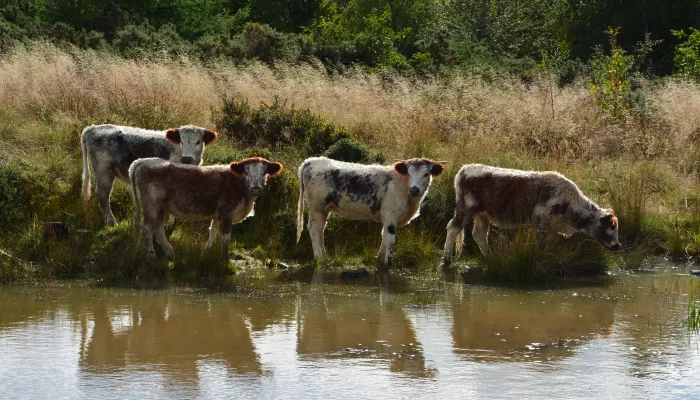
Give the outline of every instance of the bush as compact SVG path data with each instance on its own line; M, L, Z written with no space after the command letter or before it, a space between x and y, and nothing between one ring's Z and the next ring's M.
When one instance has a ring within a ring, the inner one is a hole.
M596 51L596 53L591 61L591 68L592 76L589 86L596 100L603 110L610 113L613 117L622 117L626 115L629 110L627 103L630 90L630 71L633 67L634 57L627 54L617 43L618 29L608 29L607 33L609 37L611 50L611 55L605 55L599 47Z
M0 226L9 228L16 224L24 223L31 219L33 215L53 197L53 191L47 175L41 173L36 169L15 164L6 164L0 160Z
M251 146L268 147L273 150L284 146L293 146L300 150L307 155L319 155L339 140L352 138L344 126L326 122L322 117L313 114L308 110L299 110L292 107L288 108L275 97L273 104L269 105L262 102L257 110L252 109L247 102L224 98L222 107L214 113L213 119L219 132L226 137L233 139L242 146Z
M324 156L340 161L360 163L377 163L382 164L385 162L386 158L383 153L372 150L362 143L348 138L344 138L339 140L324 152Z
M58 22L51 28L50 35L58 44L65 43L69 43L83 49L99 49L105 46L106 42L102 33L94 31L87 31L84 29L77 31L72 27L62 22Z
M689 35L682 30L678 31L672 30L673 35L677 38L686 40L675 47L674 63L674 72L676 76L700 82L700 30L691 27Z
M113 43L114 48L123 56L129 58L133 58L140 57L153 52L159 52L171 55L179 55L191 51L191 45L179 36L174 25L169 23L162 26L157 30L147 23L140 25L128 25L119 31Z
M293 61L298 59L301 50L298 42L294 34L286 34L279 32L265 24L249 22L244 25L242 35L246 53L249 58L256 58L267 63L271 63L277 60L282 60Z

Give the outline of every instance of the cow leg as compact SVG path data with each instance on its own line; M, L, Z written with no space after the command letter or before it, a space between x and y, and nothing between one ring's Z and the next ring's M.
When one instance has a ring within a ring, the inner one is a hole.
M212 220L209 230L209 238L206 245L206 249L209 250L212 248L216 240L219 230L219 222L216 218Z
M146 256L148 260L155 260L156 256L154 247L153 242L153 238L155 229L158 225L157 216L147 210L144 210L143 224L144 244L145 244Z
M95 172L96 184L95 193L100 205L106 225L115 225L116 221L112 212L110 205L110 199L115 177L114 172L107 168L102 168L100 169L93 169Z
M168 241L164 226L164 214L158 220L155 229L155 235L158 242L168 258L174 258L174 252L172 247Z
M483 255L489 255L490 251L488 243L489 223L488 217L482 214L474 215L474 226L472 232L473 237L477 244Z
M381 244L378 256L378 265L381 267L386 267L390 266L391 261L392 249L393 244L396 242L396 222L383 221L382 240L382 244Z
M464 238L463 231L471 218L472 213L469 211L465 211L458 209L455 214L455 216L447 225L447 236L444 248L443 257L443 261L445 265L449 265L451 263L454 252L455 246L457 246L457 251L461 252L462 245Z
M229 242L230 244L232 225L232 218L224 218L219 224L218 229L219 227L219 234L221 238L223 255L228 256Z
M310 234L314 253L314 258L318 259L325 256L324 238L324 234L327 217L328 214L324 212L309 210L309 216L308 229Z

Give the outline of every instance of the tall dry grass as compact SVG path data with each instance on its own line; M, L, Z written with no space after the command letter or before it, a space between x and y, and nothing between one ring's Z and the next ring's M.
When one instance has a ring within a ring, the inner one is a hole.
M276 96L299 108L307 108L333 121L347 125L368 142L396 156L408 156L418 153L463 161L475 161L509 152L565 161L618 157L629 159L661 159L672 162L693 157L689 151L697 146L697 129L700 124L700 90L693 84L670 82L660 85L645 85L645 95L654 115L618 122L600 112L584 83L557 89L544 80L526 87L517 80L491 84L464 76L417 81L396 77L386 78L356 70L341 76L329 76L324 69L308 65L281 65L274 69L258 64L243 67L221 64L205 68L187 59L176 61L169 59L127 60L103 53L79 51L67 52L47 44L38 44L29 48L21 47L0 58L0 107L7 112L41 121L96 120L112 117L136 125L155 128L187 123L211 125L211 109L218 106L223 95L246 99L252 103L269 102Z

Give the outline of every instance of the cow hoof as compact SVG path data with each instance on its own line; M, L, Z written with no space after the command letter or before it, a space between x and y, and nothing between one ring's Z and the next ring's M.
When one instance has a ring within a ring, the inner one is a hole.
M63 222L46 222L44 226L44 239L56 239L66 241L69 239L69 230L67 225Z

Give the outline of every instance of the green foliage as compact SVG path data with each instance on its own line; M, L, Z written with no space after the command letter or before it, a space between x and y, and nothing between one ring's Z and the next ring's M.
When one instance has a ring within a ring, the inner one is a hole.
M681 40L685 39L685 41L680 43L676 46L674 58L674 73L676 76L700 82L700 30L690 27L690 34L686 34L683 30L672 30L675 37Z
M513 233L498 235L490 242L491 254L480 257L480 264L484 269L486 277L489 281L521 283L535 283L558 277L591 276L598 275L604 272L606 267L606 256L601 246L591 238L580 235L567 239L553 233L544 238L540 237L534 229L522 228Z
M299 56L300 50L299 45L294 35L289 35L278 32L269 26L259 23L249 22L244 25L242 35L246 56L250 58L255 58L268 63L272 63L278 60L295 61Z
M100 49L106 45L102 32L88 31L84 29L77 31L72 27L62 22L58 22L50 29L50 34L51 36L57 44L69 43L83 49Z
M123 29L118 32L113 44L114 48L123 56L129 58L141 57L151 53L159 53L173 55L177 55L187 53L190 49L190 44L184 41L177 33L173 24L166 24L157 29L153 28L148 22L141 25L128 25Z
M271 105L262 102L257 110L251 108L247 101L238 101L227 98L223 99L223 105L213 116L218 132L231 139L243 146L249 146L253 145L277 149L283 146L294 146L304 154L311 155L319 155L340 139L352 137L343 125L337 126L312 113L308 110L301 110L287 107L276 97Z
M375 151L360 142L352 140L348 138L344 138L337 141L324 152L324 156L341 161L361 163L375 163L382 164L387 160L383 153Z
M633 66L634 57L626 53L617 43L617 36L620 30L610 28L605 32L609 35L610 51L610 55L605 55L600 47L591 61L591 71L592 75L589 86L594 97L603 110L618 118L626 116L629 112L628 101L628 96L630 92L630 72Z
M11 227L28 220L43 207L49 205L56 191L51 189L50 175L40 173L36 168L14 164L10 164L0 161L0 226Z

